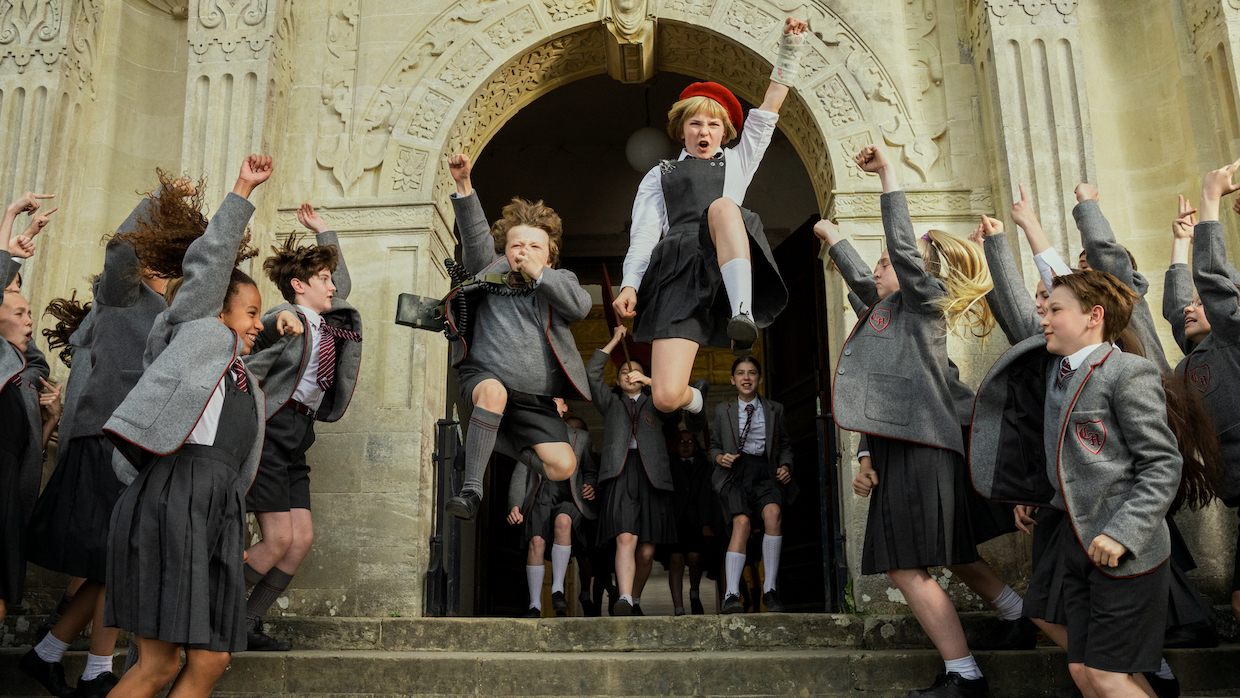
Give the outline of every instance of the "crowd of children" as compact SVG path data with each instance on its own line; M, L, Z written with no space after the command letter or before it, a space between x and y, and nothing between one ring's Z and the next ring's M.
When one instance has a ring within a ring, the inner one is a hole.
M1180 196L1161 310L1185 358L1171 368L1146 297L1149 284L1100 211L1098 189L1081 183L1073 213L1084 248L1075 271L1050 246L1023 188L1010 218L1023 231L1040 274L1035 295L1025 290L1001 222L985 216L968 240L935 229L917 237L895 166L877 145L856 153L856 166L880 180L885 249L872 271L829 220L813 227L847 285L858 319L840 354L832 388L837 425L864 435L853 491L870 501L860 571L889 577L943 658L945 670L917 697L988 696L990 691L950 598L927 568L945 566L997 611L999 632L973 649L1031 648L1039 628L1066 650L1071 676L1084 696L1178 696L1163 648L1216 644L1207 604L1186 573L1196 565L1171 516L1181 508L1240 504L1240 363L1240 273L1228 263L1220 211L1240 161L1206 175L1197 209ZM50 219L43 194L28 193L9 206L0 222L0 267L6 286L0 317L0 616L21 599L27 561L75 579L20 666L55 696L154 695L172 681L171 696L208 695L234 652L290 649L264 632L263 617L291 581L313 544L308 456L316 421L339 421L351 403L363 348L361 315L347 301L351 282L338 238L307 203L297 213L316 243L289 236L260 265L285 301L265 310L256 283L235 267L258 252L248 246L249 195L273 173L272 158L253 154L244 160L235 187L208 221L200 187L166 175L111 237L88 304L59 298L47 309L59 322L45 333L70 371L63 400L33 339L33 314L20 292L20 263ZM702 614L701 577L718 580L720 613L785 610L778 587L784 514L799 495L784 406L760 395L762 365L750 355L759 332L782 312L788 297L758 216L742 206L796 75L805 23L788 18L764 102L744 116L736 97L715 82L689 85L669 112L669 134L685 148L644 175L634 202L628 255L614 310L650 348L650 362L626 354L610 387L603 374L629 332L622 323L584 365L570 329L593 305L574 273L560 267L561 221L545 203L513 199L494 224L486 220L464 154L448 158L465 267L487 290L469 296L470 327L453 337L452 358L467 407L464 487L445 504L445 513L472 520L483 500L486 469L495 452L518 461L508 489L506 522L520 527L529 593L528 617L541 617L545 559L552 563L551 610L567 615L566 574L573 556L584 570L580 598L587 615L602 615L602 590L612 589L608 615L644 615L640 599L656 559L668 566L675 615L684 615L683 574L690 571L689 613ZM1017 530L1033 535L1032 579L1023 599L978 555L978 543ZM949 333L985 337L997 326L1011 344L975 392L963 383L947 349ZM700 346L732 349L735 398L719 402L708 424L705 380L689 381ZM92 621L89 659L74 688L64 677L62 655ZM567 416L567 400L591 401L606 423L596 452L585 423ZM134 636L124 677L112 674L112 653L120 628ZM59 424L56 470L40 493L41 455ZM262 541L245 550L245 513L255 513ZM760 596L749 591L744 570L760 561ZM1240 618L1240 557L1231 602ZM11 234L20 213L33 216L24 234Z

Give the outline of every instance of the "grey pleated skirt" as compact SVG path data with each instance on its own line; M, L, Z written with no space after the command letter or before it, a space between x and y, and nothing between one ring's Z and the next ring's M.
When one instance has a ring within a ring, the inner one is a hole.
M896 569L913 569L975 562L979 559L970 522L969 495L972 491L963 457L956 452L870 434L869 441L872 460L878 476L878 484L871 493L862 558L862 574L874 574Z
M602 503L600 508L597 545L610 544L622 532L636 535L640 543L669 544L677 542L676 523L671 491L658 490L650 483L637 450L632 448L628 453L624 467L618 476L602 483Z
M28 530L29 561L52 571L103 582L105 576L109 525L113 509L124 487L112 469L113 445L103 436L73 438L64 444L66 451L37 501Z
M701 221L674 226L656 245L638 291L637 314L634 325L634 338L641 343L666 338L685 338L702 345L726 348L731 346L726 332L731 310L718 262L716 249L710 236L706 212L702 212ZM749 237L753 275L753 318L759 328L769 326L787 304L787 291L774 260L759 217L748 209L740 208Z
M244 652L248 641L245 620L246 591L243 574L244 544L244 491L249 483L238 483L239 462L224 449L210 446L188 445L149 464L122 494L112 513L106 580L108 590L104 621L107 626L119 627L143 637L170 642L191 648L222 652Z

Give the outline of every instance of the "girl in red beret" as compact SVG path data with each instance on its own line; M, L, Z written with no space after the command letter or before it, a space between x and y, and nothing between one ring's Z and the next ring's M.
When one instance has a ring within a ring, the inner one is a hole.
M704 425L704 394L709 383L703 379L688 384L699 345L730 347L740 357L749 354L760 327L768 326L785 306L788 296L758 216L740 205L771 139L781 106L799 71L799 52L808 24L790 17L785 22L779 53L763 103L744 120L738 100L722 84L697 82L685 89L669 112L668 134L685 145L677 160L667 160L652 168L641 182L633 207L629 249L624 263L622 289L613 306L621 317L635 317L634 334L637 341L652 342L652 390L655 407L663 413L685 408L688 429L697 433ZM721 147L740 133L740 141L734 149Z

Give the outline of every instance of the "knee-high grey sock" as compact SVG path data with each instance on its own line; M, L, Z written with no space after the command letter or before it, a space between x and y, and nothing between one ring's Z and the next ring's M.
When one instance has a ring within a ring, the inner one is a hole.
M251 627L256 626L269 608L284 591L292 580L293 576L273 567L258 583L254 588L247 603L246 614L247 622Z
M470 428L465 443L466 461L462 493L469 491L482 496L483 490L482 480L494 447L498 429L503 415L475 406L470 420Z
M244 563L244 578L247 589L252 589L264 578L264 573L258 571L247 563Z

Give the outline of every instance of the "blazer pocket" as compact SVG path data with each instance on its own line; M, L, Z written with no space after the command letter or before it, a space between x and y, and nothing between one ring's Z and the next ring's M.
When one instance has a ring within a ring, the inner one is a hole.
M910 420L911 391L912 383L908 378L891 374L871 373L868 379L866 395L865 415L868 419L898 425L907 425Z
M149 429L157 419L180 386L180 378L148 371L139 385L133 389L116 413L117 417L141 429Z

